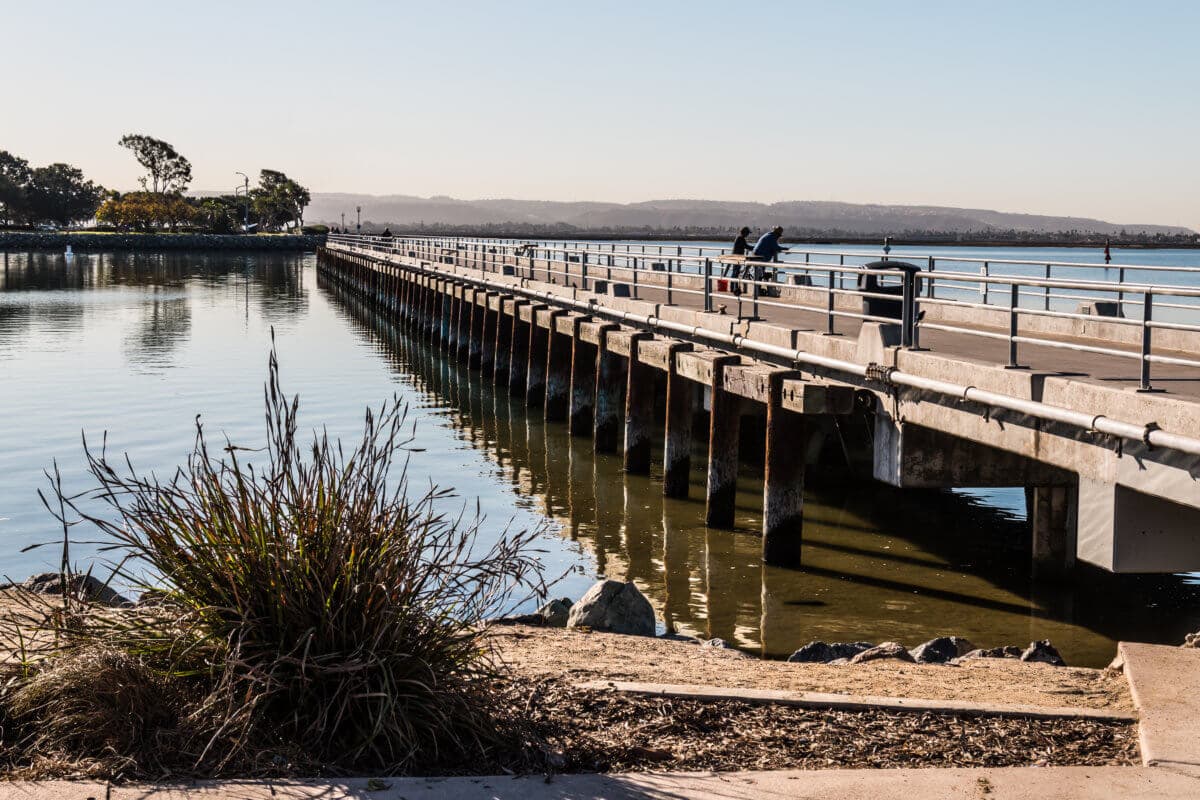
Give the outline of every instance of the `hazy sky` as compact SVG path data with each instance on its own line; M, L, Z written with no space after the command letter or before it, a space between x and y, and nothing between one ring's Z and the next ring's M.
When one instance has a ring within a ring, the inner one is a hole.
M317 191L627 201L661 198L800 199L966 206L1200 227L1200 3L1192 2L722 2L452 2L103 2L0 0L1 146L38 164L67 160L110 188L135 188L139 168L115 142L125 132L142 132L168 140L193 161L196 189L232 189L236 170L281 169Z

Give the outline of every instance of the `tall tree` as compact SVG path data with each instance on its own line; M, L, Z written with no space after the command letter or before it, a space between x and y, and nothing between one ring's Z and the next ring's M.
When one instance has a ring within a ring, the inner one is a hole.
M190 162L165 141L141 134L127 134L120 139L119 144L132 152L140 165L147 170L148 174L139 179L143 188L158 194L181 193L186 189L192 178Z
M24 219L27 214L27 190L31 174L27 161L6 151L0 151L0 220L7 224Z
M60 162L32 170L27 191L31 221L50 221L66 227L74 222L91 218L95 213L105 193L102 187L86 179L78 168Z
M309 190L279 171L264 169L260 171L259 186L251 191L255 210L262 224L273 228L294 221L298 227L303 225L303 212L312 199Z

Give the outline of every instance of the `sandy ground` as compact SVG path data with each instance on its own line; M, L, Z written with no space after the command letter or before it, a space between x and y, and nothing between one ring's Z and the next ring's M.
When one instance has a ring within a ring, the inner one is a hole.
M1133 707L1125 678L1117 671L1052 666L1009 659L973 659L958 666L912 664L892 661L876 661L858 665L800 664L758 660L734 651L679 641L521 626L496 627L495 640L502 657L518 674L538 678L551 676L578 682L617 680L820 692L1061 707L1085 707L1132 713Z

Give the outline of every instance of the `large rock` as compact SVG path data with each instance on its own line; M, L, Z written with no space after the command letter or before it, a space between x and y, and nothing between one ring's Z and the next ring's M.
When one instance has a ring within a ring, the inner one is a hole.
M910 652L916 663L944 663L962 656L975 649L974 645L964 638L955 636L935 638L918 646Z
M567 627L572 601L568 598L560 598L549 602L538 611L544 625L550 627Z
M82 600L115 607L133 605L130 601L90 574L69 574L67 578L68 589L72 597ZM10 588L17 588L31 593L49 595L61 595L63 591L62 574L55 572L36 575L19 584L10 584Z
M873 643L865 642L845 642L827 643L815 640L795 651L787 660L791 662L802 663L831 663L840 659L849 659L873 647Z
M914 659L907 649L895 642L886 642L861 652L851 658L849 663L854 664L864 663L869 661L887 659L894 659L912 663Z
M984 658L1020 658L1023 651L1019 647L1008 645L1008 646L988 648L980 648L969 651L959 658L963 659Z
M1200 632L1185 635L1185 642L1180 646L1187 648L1200 648Z
M1047 663L1055 666L1067 666L1057 650L1048 639L1032 642L1020 656L1021 661Z
M573 605L570 611L567 626L571 628L584 627L599 631L636 635L655 636L656 621L651 605L634 584L611 580L604 580L596 584Z

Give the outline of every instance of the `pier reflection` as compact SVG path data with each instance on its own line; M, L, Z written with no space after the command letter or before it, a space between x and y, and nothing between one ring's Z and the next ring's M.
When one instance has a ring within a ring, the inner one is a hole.
M540 413L478 373L445 359L434 347L410 338L356 298L322 281L321 286L365 334L375 339L395 370L409 376L430 407L442 407L448 425L489 458L520 500L527 500L591 555L601 576L637 582L669 630L705 638L719 637L746 650L781 658L808 641L895 640L911 646L938 635L959 634L984 647L1050 638L1072 664L1098 666L1108 663L1120 638L1174 642L1200 627L1200 589L1182 577L1115 576L1090 570L1072 585L1035 583L1030 575L1028 533L1024 520L962 493L893 490L880 484L824 485L815 480L806 495L803 568L766 567L760 558L761 475L746 465L739 476L736 530L710 530L704 525L703 454L693 459L691 500L663 499L660 452L649 477L624 473L620 456L594 453L591 438L571 438L564 423L544 423ZM470 497L470 485L456 488Z

